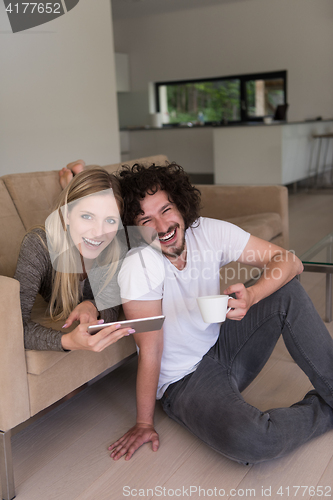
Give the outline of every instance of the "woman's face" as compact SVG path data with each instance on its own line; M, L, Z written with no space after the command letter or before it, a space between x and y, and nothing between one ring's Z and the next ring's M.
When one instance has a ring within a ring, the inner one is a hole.
M99 194L87 196L74 203L69 209L67 219L72 240L82 256L86 259L95 259L110 243L116 235L120 222L120 216L116 201L112 193L108 194Z

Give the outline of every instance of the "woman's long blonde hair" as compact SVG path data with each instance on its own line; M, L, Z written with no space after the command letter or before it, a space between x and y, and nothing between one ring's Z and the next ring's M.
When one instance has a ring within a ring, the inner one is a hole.
M80 303L80 273L76 272L78 260L78 249L74 246L66 224L66 215L68 208L68 204L72 204L84 197L95 194L110 194L110 188L114 195L121 217L123 213L123 201L118 179L101 167L92 167L76 175L67 187L62 192L51 216L47 219L45 228L51 257L57 256L56 266L53 264L53 282L49 310L51 318L56 320L67 318L70 313ZM107 266L107 271L103 285L99 292L109 283L117 268L120 255L120 246L116 236L96 260L100 266Z

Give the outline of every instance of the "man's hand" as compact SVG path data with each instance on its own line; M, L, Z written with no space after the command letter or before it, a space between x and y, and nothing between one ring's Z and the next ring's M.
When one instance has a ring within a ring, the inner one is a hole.
M137 449L145 443L152 442L152 450L157 451L159 447L159 438L158 434L155 430L153 425L141 423L138 423L133 427L118 440L114 443L109 446L107 450L112 451L110 455L114 460L118 460L120 458L125 454L125 460L129 460Z
M251 288L245 288L244 284L240 283L229 286L223 293L228 295L234 292L236 299L231 298L228 302L228 306L232 308L227 315L227 318L235 320L241 320L245 316L247 312L254 303L254 295Z
M88 301L84 301L77 305L68 317L65 322L62 328L67 328L72 325L74 321L78 321L81 323L93 323L91 322L97 323L98 311L92 302Z

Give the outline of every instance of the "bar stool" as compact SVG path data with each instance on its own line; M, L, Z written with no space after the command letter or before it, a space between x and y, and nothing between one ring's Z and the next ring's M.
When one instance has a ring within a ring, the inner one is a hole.
M320 163L321 151L323 142L326 142L326 147L324 157L323 172L324 174L327 162L330 140L333 139L333 132L330 133L316 134L311 135L313 139L318 139L319 141L317 153L317 157L315 173L315 184L314 182L315 187L318 187L318 179L320 171ZM333 186L333 155L332 157L332 162L330 168L330 185ZM311 170L311 164L310 167Z

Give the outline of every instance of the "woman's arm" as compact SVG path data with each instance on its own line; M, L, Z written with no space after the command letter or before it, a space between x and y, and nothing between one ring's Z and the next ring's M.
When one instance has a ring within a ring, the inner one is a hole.
M26 349L41 350L52 350L63 351L61 340L62 332L53 329L45 327L31 320L31 313L37 294L40 293L47 302L50 299L52 290L52 266L46 244L46 237L45 232L41 229L37 229L28 233L25 237L22 243L14 278L20 282L20 293L21 307L24 331L24 344Z

